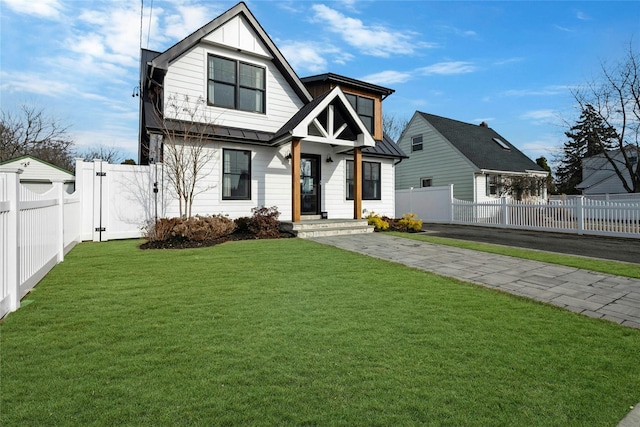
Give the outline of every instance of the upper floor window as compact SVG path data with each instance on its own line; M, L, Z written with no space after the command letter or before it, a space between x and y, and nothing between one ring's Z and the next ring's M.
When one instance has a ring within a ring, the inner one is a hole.
M254 65L209 54L208 61L208 103L215 106L253 112L265 113L266 86L265 79L265 69Z
M418 135L420 136L415 136L411 138L411 150L412 152L417 151L422 151L423 147L423 139L422 135Z
M373 135L374 129L374 101L373 99L355 95L351 94L345 94L350 103L355 110L368 131Z
M222 194L223 200L251 200L251 151L243 150L223 149L223 171Z
M381 164L376 162L370 162L362 161L362 200L381 200ZM347 160L346 165L347 200L353 200L354 196L353 192L354 170L354 162L351 160Z

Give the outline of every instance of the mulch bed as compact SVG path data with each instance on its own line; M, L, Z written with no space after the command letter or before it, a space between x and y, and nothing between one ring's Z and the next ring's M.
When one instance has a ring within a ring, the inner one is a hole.
M219 239L202 241L193 241L178 237L161 241L152 241L143 243L140 247L142 249L178 249L199 248L212 246L224 243L229 241L252 240L257 240L258 238L254 234L237 232ZM277 238L289 238L294 237L290 234L286 233L281 233Z

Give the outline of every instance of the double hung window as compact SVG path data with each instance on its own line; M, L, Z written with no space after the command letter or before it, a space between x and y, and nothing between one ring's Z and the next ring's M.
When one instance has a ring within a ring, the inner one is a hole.
M243 150L223 149L223 169L222 196L223 200L251 200L251 151Z
M376 162L368 162L362 161L362 200L381 200L381 164ZM347 160L346 165L346 178L347 200L353 200L354 196L354 162L351 160Z
M208 56L208 104L220 107L252 112L265 113L266 86L265 81L265 69L261 67L250 64L213 55Z
M355 95L351 94L344 94L350 103L357 113L363 123L369 132L373 135L374 129L374 101L373 99Z

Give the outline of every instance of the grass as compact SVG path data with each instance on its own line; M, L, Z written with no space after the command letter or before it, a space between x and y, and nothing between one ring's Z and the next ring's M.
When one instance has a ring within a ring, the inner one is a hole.
M640 398L640 373L638 366L640 331L570 313L557 308L300 239L233 242L204 249L140 251L137 240L79 244L27 297L30 303L6 318L0 327L0 419L3 425L422 425L449 426L615 426Z
M456 247L532 260L589 270L609 274L640 279L640 264L636 264L599 259L568 255L542 251L518 248L510 246L503 246L485 243L473 242L456 239L431 236L427 234L417 234L394 232L388 232L393 235L431 243Z

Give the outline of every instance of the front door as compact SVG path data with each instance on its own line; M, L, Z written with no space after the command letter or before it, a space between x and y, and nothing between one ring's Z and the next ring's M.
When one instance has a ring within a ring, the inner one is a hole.
M320 179L320 156L303 154L301 156L300 174L301 196L301 215L320 215L320 187L319 183Z

